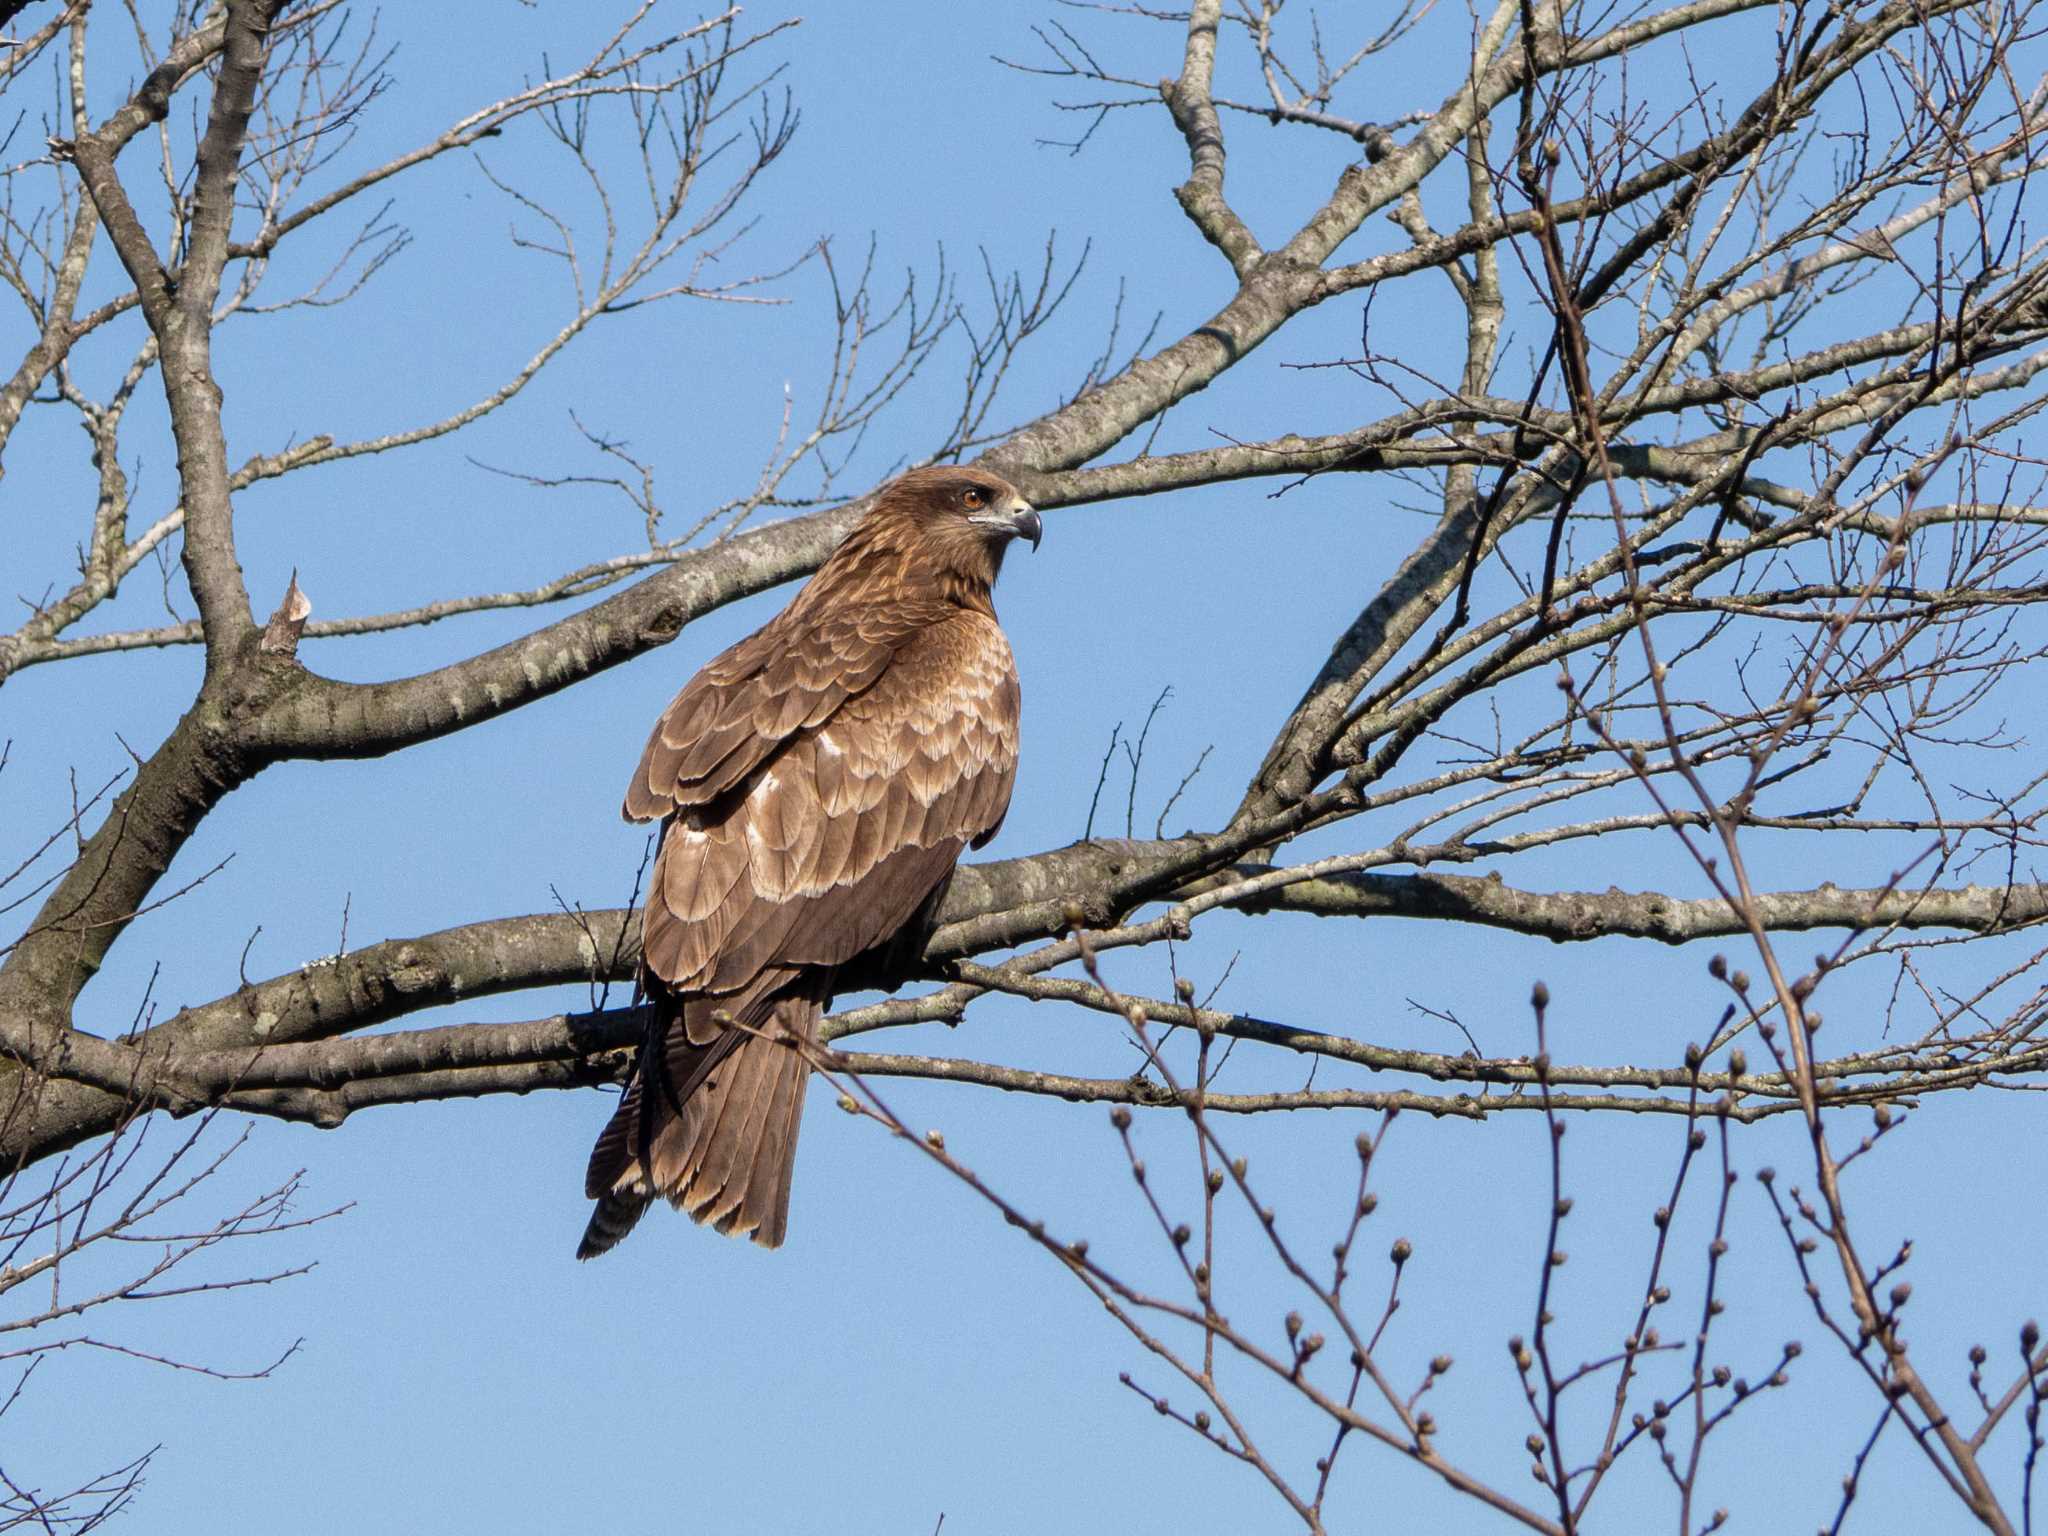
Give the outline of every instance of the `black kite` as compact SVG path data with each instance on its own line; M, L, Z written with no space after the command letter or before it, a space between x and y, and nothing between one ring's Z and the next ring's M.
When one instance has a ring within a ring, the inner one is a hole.
M784 1240L795 1146L810 1064L780 1037L811 1041L836 985L901 970L906 946L920 946L960 853L993 837L1007 809L1016 772L1020 694L1011 651L994 615L990 591L1011 538L1040 539L1040 519L1007 482L978 468L924 468L895 479L791 604L765 627L712 660L682 689L657 723L624 799L627 819L664 821L643 927L642 980L655 1020L624 1098L592 1150L585 1193L598 1202L577 1254L586 1259L613 1247L659 1194L697 1220L772 1248Z

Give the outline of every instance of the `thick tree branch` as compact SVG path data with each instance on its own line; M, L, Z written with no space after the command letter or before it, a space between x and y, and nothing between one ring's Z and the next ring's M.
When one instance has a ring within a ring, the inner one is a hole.
M634 1043L631 1009L505 1026L469 1026L349 1039L337 1038L436 1006L543 986L627 979L637 963L637 924L629 911L603 910L493 920L337 955L175 1015L126 1047L90 1040L70 1063L46 1055L53 1083L31 1136L36 1157L107 1129L139 1092L195 1107L233 1093L235 1103L267 1111L286 1102L250 1098L260 1089L316 1090L316 1097L276 1111L322 1123L372 1100L329 1094L358 1077L419 1079L454 1070L473 1073L453 1095L495 1091L492 1070L573 1061ZM1301 878L1249 865L1236 875L1206 878L1171 893L1255 911L1464 921L1566 942L1629 936L1673 944L1746 933L1745 921L1718 898L1680 899L1654 892L1534 893L1485 877L1344 872ZM1061 933L1071 904L1096 904L1106 890L1140 891L1189 859L1191 839L1164 842L1083 844L1034 857L964 867L950 890L926 962L935 965ZM1828 886L1759 896L1762 920L1775 931L1889 928L1997 933L2048 919L2048 886L1854 890ZM1228 1034L1385 1069L1465 1075L1456 1058L1397 1051L1216 1014ZM966 965L963 987L839 1016L825 1037L923 1020L957 1018L968 1000L1001 978L981 966ZM1556 1080L1595 1086L1672 1087L1662 1074L1576 1067ZM1090 1004L1087 985L1022 974L1025 994ZM596 1079L587 1075L533 1080L528 1086L565 1086ZM400 1091L386 1082L375 1102L399 1102ZM1262 887L1248 897L1229 895L1248 878ZM1497 1074L1477 1080L1514 1084L1527 1077ZM1762 1079L1742 1086L1769 1092Z

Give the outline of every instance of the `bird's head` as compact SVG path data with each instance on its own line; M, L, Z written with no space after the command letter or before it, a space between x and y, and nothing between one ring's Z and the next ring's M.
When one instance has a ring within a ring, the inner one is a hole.
M1005 479L979 467L934 466L908 472L883 489L881 502L898 505L911 515L928 537L953 540L963 536L978 540L999 552L1014 538L1025 537L1036 550L1044 531L1039 514Z
M1021 536L1037 548L1044 529L1039 514L1006 480L988 470L971 466L933 466L907 472L884 487L848 545L889 551L903 558L905 573L986 589L995 581L1007 545Z

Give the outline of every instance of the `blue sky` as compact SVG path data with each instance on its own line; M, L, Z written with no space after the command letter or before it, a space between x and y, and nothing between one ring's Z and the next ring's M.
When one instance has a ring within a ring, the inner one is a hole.
M1086 1295L967 1191L812 1090L786 1248L763 1253L658 1213L602 1264L574 1264L583 1156L610 1103L595 1092L365 1112L334 1134L260 1123L222 1181L251 1194L303 1167L302 1209L350 1208L268 1254L316 1269L275 1287L138 1306L103 1334L235 1370L302 1348L267 1380L233 1384L82 1352L54 1359L6 1419L5 1460L49 1487L159 1446L131 1530L610 1529L992 1533L1284 1528L1273 1493L1118 1385L1165 1378ZM1118 112L1080 156L1044 144L1076 129L1051 103L1081 92L991 62L1032 55L1035 8L901 3L827 7L734 68L777 71L804 115L792 148L752 193L724 271L777 269L825 235L848 265L874 240L878 273L1024 268L1089 255L1066 311L1006 384L997 419L1028 420L1074 388L1121 293L1127 332L1178 336L1228 297L1228 272L1172 201L1185 156L1161 109ZM668 647L500 721L380 761L277 767L234 795L180 859L187 876L233 859L195 892L138 923L86 995L84 1024L120 1028L154 973L159 1007L206 999L277 972L352 944L568 902L623 903L643 837L616 819L617 795L652 718L691 670L787 600L779 591L721 610ZM1169 686L1136 790L1140 833L1203 749L1216 749L1167 824L1217 825L1334 636L1422 531L1416 487L1334 475L1277 498L1258 482L1052 513L1040 552L1011 559L997 598L1023 673L1025 758L1014 809L989 857L1018 856L1079 837L1105 744ZM461 591L531 583L639 538L637 513L597 487L538 491L478 465L556 475L597 469L569 414L653 463L672 524L745 488L771 446L786 386L801 418L822 382L830 298L815 262L770 286L777 310L673 301L594 327L511 406L446 442L262 484L240 498L240 552L259 608L296 572L322 617L381 611ZM506 236L531 224L459 156L392 184L390 217L415 237L349 307L236 320L217 347L233 459L314 434L375 435L466 405L523 362L564 318L560 272ZM1460 1016L1490 1054L1530 1049L1529 986L1546 980L1560 1059L1672 1061L1721 1011L1701 950L1542 942L1438 925L1217 917L1178 963L1225 1007L1401 1045L1463 1046L1409 1000ZM1503 1341L1528 1327L1548 1195L1541 1121L1512 1115L1479 1126L1407 1116L1389 1134L1357 1286L1374 1297L1396 1235L1415 1243L1388 1355L1413 1377L1440 1351L1458 1362L1431 1397L1453 1453L1522 1495L1527 1421ZM1922 1357L1958 1390L1969 1342L2003 1348L2041 1295L2038 1212L2012 1192L2039 1154L2029 1100L1981 1093L1933 1105L1854 1174L1872 1253L1913 1237ZM1806 1342L1793 1389L1748 1408L1711 1445L1707 1489L1752 1531L1821 1525L1876 1406L1805 1311L1768 1212L1747 1177L1738 1187L1721 1333L1737 1371L1765 1375L1782 1339ZM1019 1204L1149 1284L1171 1276L1102 1109L903 1082L882 1092ZM32 668L0 694L5 854L63 817L70 769L95 784L164 736L199 675L187 648ZM573 52L581 8L502 5L385 12L393 87L365 114L345 164L372 164ZM1575 1211L1559 1311L1569 1354L1603 1354L1621 1334L1683 1133L1670 1121L1575 1122L1564 1146ZM1288 369L1354 349L1361 304L1335 302L1166 419L1156 450L1353 425L1384 406L1349 375ZM1301 1115L1225 1127L1309 1253L1324 1254L1349 1207L1360 1117ZM1103 1018L1008 1002L886 1044L1105 1076L1134 1070L1135 1054ZM44 410L10 456L0 571L62 574L85 479L75 428ZM1307 214L1345 165L1345 144L1232 119L1233 197L1268 239ZM517 613L304 648L309 666L351 679L411 674L524 630ZM1489 1527L1396 1458L1349 1449L1332 1504L1339 1523ZM843 484L858 489L929 447L951 407L958 354L944 352L865 441ZM1643 840L1547 856L1535 867L1554 887L1703 889L1670 848ZM1373 314L1375 345L1450 377L1463 342L1442 279ZM1449 83L1430 41L1462 30L1459 16L1360 74L1345 109L1383 117L1434 104ZM488 146L489 168L593 223L573 166L529 124ZM1758 866L1782 884L1882 879L1890 853L1758 840ZM1903 1455L1870 1474L1865 1529L1917 1530L1940 1490ZM1289 1293L1241 1229L1227 1307L1277 1340ZM1087 37L1149 79L1176 67L1171 29L1081 14ZM1300 1476L1327 1437L1284 1394L1245 1383L1273 1450ZM142 505L173 496L161 405L144 386L132 440ZM1191 1152L1180 1120L1140 1118L1157 1188L1190 1210ZM1645 1459L1604 1495L1617 1528L1671 1519L1661 1472ZM1785 1122L1738 1132L1735 1166L1797 1166L1797 1140ZM582 1000L558 993L471 1006L437 1021L532 1017ZM104 626L161 622L162 593L138 579ZM1878 976L1844 979L1830 1013L1847 1023L1885 997ZM88 389L116 378L133 336L81 350ZM1296 1086L1305 1068L1245 1054L1238 1086ZM333 258L331 234L277 263L279 292ZM1708 1239L1705 1183L1682 1205L1677 1239L1695 1255ZM1111 975L1163 992L1163 956L1117 957ZM1738 74L1740 27L1694 67ZM1354 237L1360 255L1406 238L1379 220ZM112 59L94 89L102 109L129 85ZM1699 1263L1678 1266L1679 1309L1696 1304Z

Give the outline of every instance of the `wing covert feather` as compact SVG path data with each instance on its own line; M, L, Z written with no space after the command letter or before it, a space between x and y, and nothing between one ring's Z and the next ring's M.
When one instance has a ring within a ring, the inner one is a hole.
M622 812L627 820L659 819L685 807L708 804L740 784L798 733L818 726L884 676L900 649L960 610L933 599L884 604L854 614L832 613L797 618L791 610L708 662L674 698L655 725L627 789Z

